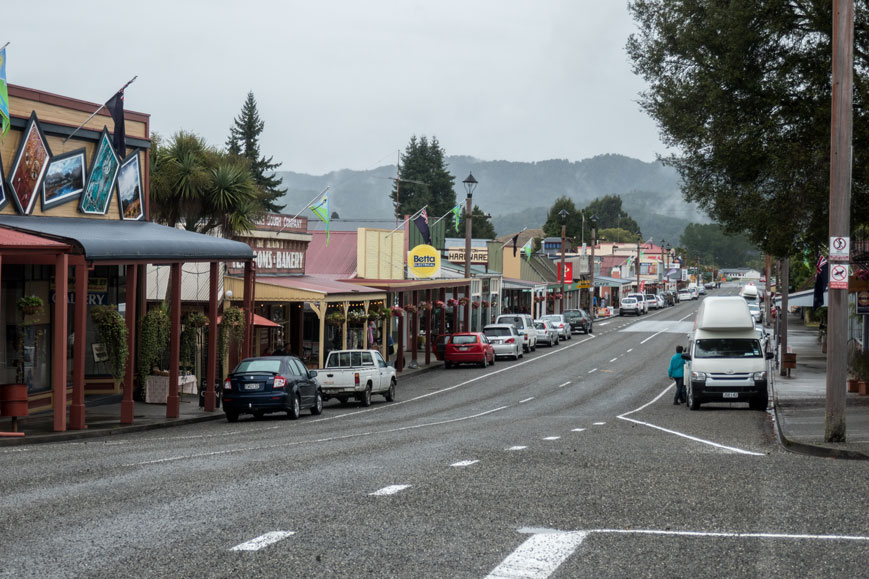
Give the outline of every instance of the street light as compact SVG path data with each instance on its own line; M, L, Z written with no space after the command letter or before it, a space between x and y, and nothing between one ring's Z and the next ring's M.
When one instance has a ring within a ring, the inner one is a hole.
M468 279L468 286L470 290L470 280L471 276L470 271L471 242L472 236L472 195L478 183L470 171L469 176L463 181L467 194L466 201L465 222L465 269L464 274L466 279ZM467 295L468 299L465 305L465 331L470 331L470 313L471 309L470 300L470 295Z
M565 288L565 281L566 277L565 266L565 246L566 224L566 219L569 213L563 208L559 213L561 224L561 271L560 269L561 287L560 313L564 314Z
M670 255L671 247L669 243L666 243L665 252L666 250L665 265L665 276L666 274L665 283L665 289L669 289L669 269Z

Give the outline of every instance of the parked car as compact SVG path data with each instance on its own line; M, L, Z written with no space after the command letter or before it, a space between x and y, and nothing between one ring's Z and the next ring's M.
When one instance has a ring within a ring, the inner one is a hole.
M678 293L678 298L679 302L692 300L693 298L692 292L688 289L681 289Z
M763 322L763 310L758 303L754 302L750 302L748 305L749 311L754 321L759 324Z
M522 338L512 324L491 324L484 327L483 332L487 337L493 348L496 356L509 356L516 360L523 357Z
M495 363L495 354L494 349L484 333L478 332L452 334L446 345L445 354L445 368L449 369L454 365L465 363L474 363L479 364L483 367Z
M658 309L662 307L658 301L657 296L653 294L644 294L644 297L648 305L648 309Z
M228 422L236 422L241 414L251 414L257 419L268 413L285 412L290 419L298 419L302 409L310 409L312 414L318 415L322 412L324 399L320 384L315 378L319 374L314 370L308 370L300 360L294 356L266 356L243 359L223 383L223 409Z
M655 297L658 303L658 309L664 309L668 305L666 301L663 296L663 295L659 294L655 296Z
M761 343L764 353L771 351L771 343L770 336L762 326L756 326L755 331L760 339Z
M548 321L556 328L559 333L559 339L570 340L572 335L571 327L569 322L563 314L549 314L542 317L539 319Z
M382 395L389 402L394 401L397 382L395 370L388 362L384 360L378 350L334 350L329 353L324 367L319 373L325 399L336 398L344 404L352 397L356 399L364 406L370 406L372 393Z
M645 295L641 293L632 293L625 297L635 298L639 305L639 313L644 314L648 313L648 305L645 298Z
M523 337L523 349L525 353L536 350L537 341L536 334L533 323L533 318L527 314L503 314L498 316L495 322L496 324L508 323L512 324L516 328L518 333Z
M551 347L559 344L559 332L548 320L535 320L535 331L536 329L538 343L544 342Z
M707 292L706 289L705 285L701 285L697 287L698 291L698 294L701 295L706 295Z
M589 313L582 309L574 309L564 311L564 316L570 324L572 332L576 332L581 331L587 334L589 333L593 333L593 319Z
M637 316L641 315L641 305L636 298L630 297L625 297L621 299L619 307L619 315L623 316L627 314L632 314Z

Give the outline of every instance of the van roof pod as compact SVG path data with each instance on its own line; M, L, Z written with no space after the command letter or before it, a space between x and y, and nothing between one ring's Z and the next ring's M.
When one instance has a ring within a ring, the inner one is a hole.
M729 296L725 297L707 297L700 305L695 322L695 329L719 331L731 331L753 329L754 323L747 304L743 298L736 296Z

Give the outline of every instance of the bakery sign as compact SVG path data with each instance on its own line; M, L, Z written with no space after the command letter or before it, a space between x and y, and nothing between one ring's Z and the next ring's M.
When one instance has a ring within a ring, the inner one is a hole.
M248 242L255 254L255 260L257 268L257 275L294 275L304 274L305 249L307 244L301 241L277 239L249 239ZM243 274L244 264L240 262L231 262L228 267L229 273L233 275Z
M471 248L471 264L480 265L484 265L488 263L488 248ZM452 248L448 248L448 262L465 264L465 248L454 247Z

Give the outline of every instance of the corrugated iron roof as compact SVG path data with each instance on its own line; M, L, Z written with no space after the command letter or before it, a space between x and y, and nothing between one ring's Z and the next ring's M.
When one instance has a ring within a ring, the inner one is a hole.
M332 295L343 294L382 293L382 290L352 283L348 283L333 275L304 275L306 276L257 277L257 283L262 283Z
M67 244L14 230L4 228L0 228L0 248L7 249L25 249L29 248L44 249L56 249L61 250L70 248Z
M313 238L308 245L305 260L305 275L328 275L350 277L356 275L357 265L357 231L331 231L329 245L326 245L326 233L322 231L309 231Z

